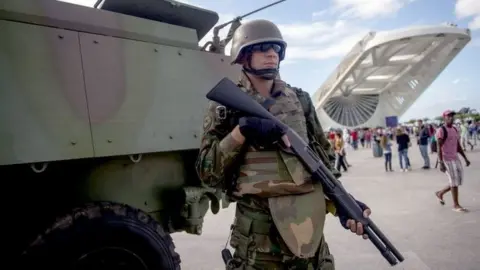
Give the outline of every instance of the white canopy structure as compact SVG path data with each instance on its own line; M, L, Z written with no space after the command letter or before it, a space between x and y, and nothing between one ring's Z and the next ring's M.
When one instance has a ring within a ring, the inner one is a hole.
M380 32L371 32L357 43L312 97L320 121L324 127L343 128L385 126L386 116L401 116L425 90L466 45L471 39L470 30L458 28L452 24L437 26L426 26Z

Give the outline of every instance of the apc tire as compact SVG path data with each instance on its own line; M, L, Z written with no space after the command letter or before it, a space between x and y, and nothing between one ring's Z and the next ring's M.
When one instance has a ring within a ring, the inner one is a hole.
M20 261L25 266L18 269L101 269L180 270L180 257L176 252L171 236L165 232L161 226L146 213L127 205L107 202L100 202L86 205L75 209L70 213L58 219L44 234L40 235L22 255Z

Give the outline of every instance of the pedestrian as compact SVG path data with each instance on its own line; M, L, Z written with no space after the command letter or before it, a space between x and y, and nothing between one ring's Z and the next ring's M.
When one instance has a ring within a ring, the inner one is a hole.
M468 122L469 126L469 133L470 137L473 141L473 146L476 146L477 144L477 126L475 122L476 121L470 121Z
M346 172L348 171L347 167L345 163L344 157L346 152L345 149L345 142L343 138L342 139L342 135L339 131L336 135L335 145L334 148L336 155L336 168L339 172L341 167L342 169L343 167L345 173Z
M369 127L365 132L365 140L366 148L371 148L372 132L372 131Z
M400 167L403 172L406 172L407 170L411 170L410 161L408 155L408 148L409 148L411 144L409 135L405 133L403 129L400 126L397 130L396 138L398 149L398 155L399 159Z
M430 134L429 129L423 122L422 120L418 120L418 132L417 141L421 155L424 161L424 165L423 165L422 169L430 169L429 149L428 148Z
M455 113L451 110L447 110L443 114L445 124L437 130L437 134L436 134L438 145L438 158L441 172L444 172L447 176L450 184L440 191L434 192L441 205L445 204L443 197L445 193L451 191L453 202L453 210L457 212L467 212L467 209L461 206L458 198L459 194L458 187L463 184L464 176L462 164L457 153L459 153L464 158L467 168L470 164L470 162L466 156L463 149L460 144L460 138L459 131L453 125Z
M436 153L437 153L437 147L436 132L436 126L433 126L432 124L430 134L431 132L430 146L431 154Z
M388 171L393 172L392 165L392 150L391 152L392 143L390 137L391 136L380 134L380 144L383 149L383 153L385 158L385 171L388 172Z
M326 242L323 230L327 212L336 213L343 227L366 239L361 223L348 218L343 208L335 207L332 202L326 198L320 183L312 182L308 172L296 157L286 153L281 149L289 146L289 141L285 134L286 130L271 120L249 116L240 116L226 108L227 115L217 116L218 103L210 102L203 124L204 131L196 164L196 170L202 182L206 185L223 190L229 199L236 202L235 222L232 227L230 244L235 250L233 257L227 264L227 269L310 269L331 270L335 269L334 260ZM321 146L314 149L325 164L334 171L327 156L333 153L320 125L312 101L306 92L291 89L279 77L279 66L285 55L286 44L278 27L269 20L253 20L243 24L234 32L230 54L233 60L232 64L239 64L244 68L237 85L260 104L271 103L270 112L291 128L312 146L315 141ZM364 203L356 201L367 217L371 212Z
M357 129L353 129L351 132L351 137L353 149L356 150L358 149L358 133Z
M329 132L329 140L331 144L332 149L333 148L335 139L335 132L332 128Z
M463 121L462 121L459 123L461 132L461 136L460 140L463 151L466 151L466 147L467 143L470 147L471 152L472 151L474 147L472 143L469 140L468 128L468 124Z
M361 146L363 147L361 148L365 148L365 130L366 129L362 128L360 130L359 128L358 134Z

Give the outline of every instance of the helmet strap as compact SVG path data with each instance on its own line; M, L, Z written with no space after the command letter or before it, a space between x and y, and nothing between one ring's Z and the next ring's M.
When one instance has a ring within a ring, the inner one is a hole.
M258 77L260 77L265 80L274 80L277 76L279 71L279 67L275 68L257 69L252 68L251 65L251 60L252 54L248 55L247 60L248 67L244 65L243 70Z

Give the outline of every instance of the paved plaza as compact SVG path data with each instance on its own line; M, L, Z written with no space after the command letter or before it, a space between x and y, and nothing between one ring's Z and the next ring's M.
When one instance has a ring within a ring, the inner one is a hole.
M401 173L396 153L393 154L393 172L388 173L384 171L383 158L374 158L370 149L348 152L348 160L352 165L348 173L344 174L342 180L347 190L357 198L370 206L372 210L372 218L397 248L401 251L405 258L404 262L393 267L388 264L370 241L364 240L341 227L337 219L328 216L325 232L326 238L335 257L337 270L373 270L394 269L417 270L480 270L480 230L476 223L480 218L480 148L466 154L472 163L465 171L466 180L460 191L460 203L471 211L467 213L458 213L451 210L452 202L450 193L445 195L446 206L440 206L433 192L443 187L447 182L446 176L433 168L427 171L421 169L423 163L418 149L415 144L409 151L413 171ZM193 270L204 270L225 269L220 252L225 245L234 213L234 204L227 209L222 209L217 215L207 214L202 236L194 236L181 233L173 235L177 251L182 257L182 269ZM436 156L431 155L432 168L435 164Z

